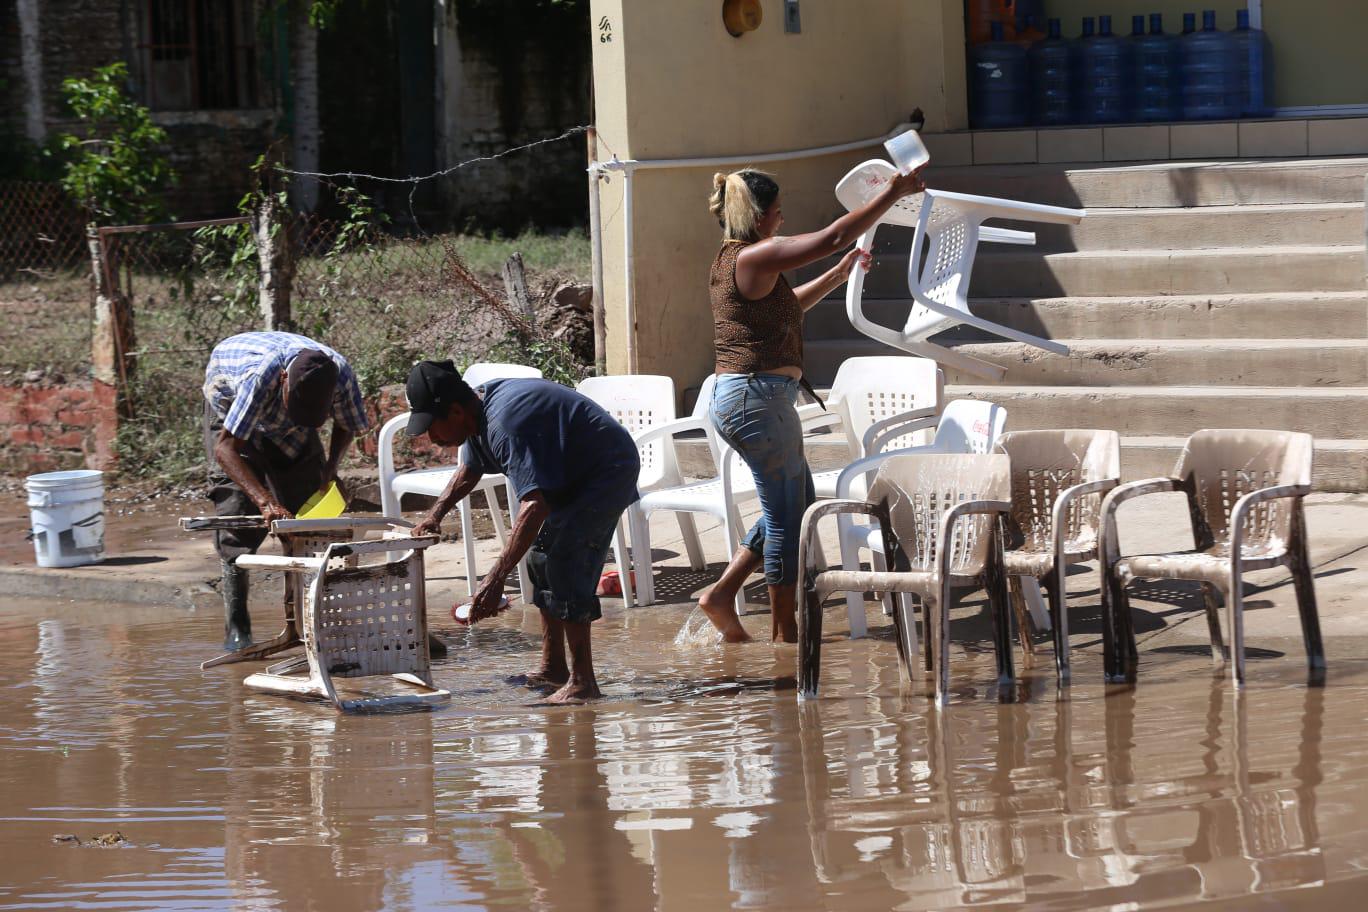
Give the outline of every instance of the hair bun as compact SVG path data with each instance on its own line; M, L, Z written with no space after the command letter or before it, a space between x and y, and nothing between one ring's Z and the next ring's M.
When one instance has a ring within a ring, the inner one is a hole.
M719 191L724 191L728 175L721 172L716 172L713 176L713 182L714 190Z

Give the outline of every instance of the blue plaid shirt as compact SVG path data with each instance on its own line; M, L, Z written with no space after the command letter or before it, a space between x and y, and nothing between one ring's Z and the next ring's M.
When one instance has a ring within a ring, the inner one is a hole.
M308 441L311 429L293 424L288 417L282 393L282 375L295 355L306 348L321 351L337 364L339 372L332 408L334 423L357 435L368 427L361 393L352 368L342 356L327 346L300 335L282 332L249 332L226 338L214 348L207 366L203 394L227 431L242 440L264 439L273 442L287 457L297 457Z

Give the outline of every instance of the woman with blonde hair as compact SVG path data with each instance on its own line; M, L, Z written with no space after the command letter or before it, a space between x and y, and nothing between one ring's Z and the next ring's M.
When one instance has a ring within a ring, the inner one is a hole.
M709 415L719 433L746 461L754 477L763 515L742 542L719 581L700 600L700 606L728 643L750 639L735 613L734 600L746 578L763 564L772 612L772 639L793 642L797 639L796 614L797 552L801 518L814 496L796 404L803 375L802 314L845 282L855 264L869 266L870 252L852 249L821 276L794 289L782 275L846 250L900 198L925 189L918 172L895 176L867 206L842 216L821 230L788 238L777 235L783 221L778 185L771 175L752 169L715 175L710 210L724 230L723 244L711 267L709 285L715 327L716 375Z

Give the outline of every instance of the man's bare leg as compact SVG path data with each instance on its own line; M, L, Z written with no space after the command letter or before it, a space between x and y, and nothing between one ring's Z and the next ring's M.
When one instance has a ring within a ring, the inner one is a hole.
M537 671L515 678L517 682L533 688L558 688L566 684L572 678L567 664L565 649L566 633L563 622L556 618L550 616L545 612L540 612L543 635L542 655L540 667Z
M699 607L718 631L723 635L724 642L732 643L745 642L751 639L740 622L735 609L735 598L749 576L763 564L763 558L743 545L738 548L718 582L699 598Z
M797 643L796 601L796 592L797 588L796 583L781 586L769 585L768 590L771 607L772 623L772 642Z
M569 646L571 666L569 679L562 688L547 698L550 703L568 703L594 699L602 696L593 671L590 634L590 623L565 622L558 622L563 628L565 641Z

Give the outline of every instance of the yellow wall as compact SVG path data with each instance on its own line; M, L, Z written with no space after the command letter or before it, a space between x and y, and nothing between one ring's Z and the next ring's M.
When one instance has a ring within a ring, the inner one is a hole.
M724 29L717 0L592 0L596 120L601 136L600 157L651 159L770 153L841 143L884 134L919 106L926 115L928 132L962 128L965 124L963 26L960 0L861 0L857 3L807 2L802 5L802 34L784 33L781 3L764 0L765 21L759 30L734 39ZM720 230L706 209L713 168L638 171L633 183L638 363L640 372L671 374L682 392L711 370L713 351L707 272L720 240ZM787 234L816 229L841 212L832 192L836 181L852 164L884 153L877 147L852 154L766 166L782 184ZM624 310L622 176L615 174L601 192L610 371L626 371ZM613 40L602 41L604 18Z
M1368 103L1368 55L1362 50L1368 30L1368 3L1349 0L1263 0L1263 24L1274 50L1274 103L1279 107ZM1201 10L1217 10L1217 27L1225 31L1235 27L1235 11L1249 6L1245 0L1081 0L1045 0L1046 16L1061 18L1064 37L1078 36L1082 16L1113 15L1113 32L1129 36L1133 14L1163 13L1165 32L1180 33L1183 12L1197 13L1197 27L1201 29Z

